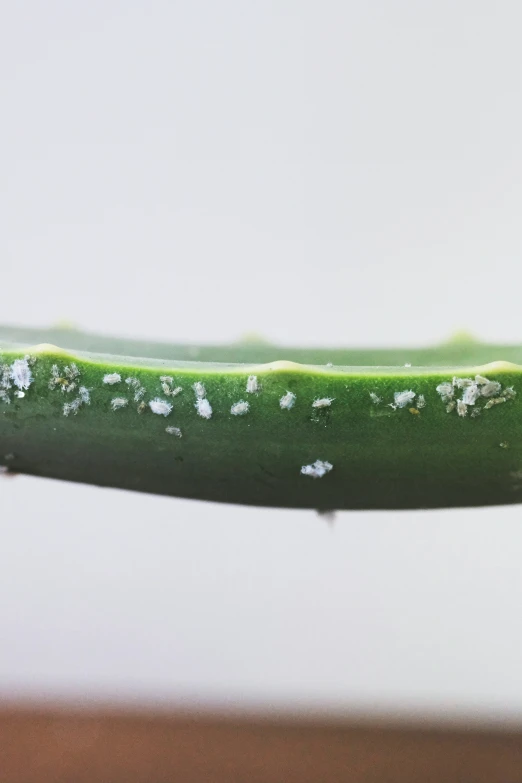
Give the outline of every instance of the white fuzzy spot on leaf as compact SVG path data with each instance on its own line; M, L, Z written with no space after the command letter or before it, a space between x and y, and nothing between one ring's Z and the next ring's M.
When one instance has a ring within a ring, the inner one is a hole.
M116 397L111 400L111 407L113 411L126 407L128 404L128 399L121 397Z
M197 411L198 415L206 419L210 419L212 415L212 409L208 399L204 398L198 398L195 404Z
M331 406L331 405L335 398L319 398L321 399L316 399L312 404L313 409L314 408L323 408Z
M253 375L250 375L247 380L246 388L246 392L251 394L259 392L259 386L257 376Z
M333 469L333 465L329 462L320 460L316 460L313 464L309 465L305 465L301 467L301 474L315 478L322 478L325 474L329 472Z
M296 394L292 392L288 391L280 398L279 402L281 409L286 410L290 410L294 406L296 399Z
M149 402L149 406L152 412L158 415L168 416L172 410L173 407L172 404L166 401L159 398L155 398Z
M27 390L31 384L33 379L27 356L22 359L15 359L11 365L10 375L16 387L21 390Z
M250 405L247 401L240 400L232 405L230 410L231 414L236 416L245 414L248 412Z
M121 382L121 375L117 373L108 373L110 374L105 374L103 378L103 383L106 384L113 385L118 383Z

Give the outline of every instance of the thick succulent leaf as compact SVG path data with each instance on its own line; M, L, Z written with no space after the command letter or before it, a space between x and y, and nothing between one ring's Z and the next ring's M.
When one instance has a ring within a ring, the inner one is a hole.
M176 346L98 337L66 328L44 331L5 327L0 330L0 464L8 471L190 498L258 505L332 509L420 508L515 503L522 498L522 418L519 411L522 391L522 347L490 346L468 341L455 341L436 348L386 350L301 349L276 347L260 342L246 342L227 347Z

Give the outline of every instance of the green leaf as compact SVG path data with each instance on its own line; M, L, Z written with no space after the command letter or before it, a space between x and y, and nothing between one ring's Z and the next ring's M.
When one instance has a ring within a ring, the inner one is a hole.
M522 419L520 412L522 389L522 347L484 345L465 337L431 349L361 350L280 348L256 339L229 346L179 346L100 337L62 328L44 331L4 327L0 329L0 465L10 471L154 493L225 502L325 510L419 508L517 503L522 499Z

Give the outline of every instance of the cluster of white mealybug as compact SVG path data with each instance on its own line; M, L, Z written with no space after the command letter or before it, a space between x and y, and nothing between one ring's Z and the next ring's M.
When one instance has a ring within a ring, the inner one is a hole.
M435 388L442 400L446 405L446 411L450 413L456 410L457 414L461 417L467 416L469 407L473 408L470 417L475 418L484 410L488 410L494 406L515 398L516 392L512 386L503 389L501 382L493 381L478 374L473 378L468 378L453 377L452 381L444 381ZM477 404L485 399L483 407Z
M425 396L410 389L410 390L395 391L393 397L393 402L387 404L392 410L396 410L408 407L412 413L418 414L420 410L426 406L426 401ZM370 390L369 395L371 402L375 405L380 405L383 401L383 397L379 396L376 392Z
M72 414L76 415L82 406L90 404L90 389L80 384L80 371L75 363L71 363L62 368L57 364L52 364L50 378L48 384L49 390L59 390L63 393L68 395L77 390L76 396L71 399L67 399L63 405L63 415L68 416Z
M235 416L244 416L250 409L250 403L242 399L232 405L230 409L230 413ZM254 375L250 375L247 380L246 387L246 392L249 394L258 394L260 390L260 385L257 376ZM196 395L198 395L198 390L196 389L197 383L195 385ZM202 414L198 407L198 413ZM203 386L200 383L199 386ZM205 417L209 419L209 416Z
M454 411L461 417L477 417L481 412L514 399L517 391L511 386L504 387L501 383L478 374L473 377L454 377L438 384L435 389L449 414ZM110 407L114 412L127 407L131 401L138 403L138 413L148 409L154 414L165 417L170 415L174 407L172 399L182 392L182 386L176 386L171 376L160 376L159 382L162 395L145 401L147 390L138 377L125 377L128 395L114 396L110 401ZM83 406L91 404L91 390L81 383L81 372L74 362L62 367L57 364L52 364L48 385L49 389L59 391L66 397L62 407L64 416L76 415ZM22 399L34 380L32 369L36 359L27 356L0 365L0 401L9 404L14 396ZM393 401L386 404L394 410L409 408L410 412L418 414L426 405L426 398L412 389L393 391ZM210 419L213 413L204 383L198 380L193 385L197 415L205 419ZM330 462L318 459L313 463L301 466L300 473L311 478L322 478L332 470L333 466ZM251 404L245 398L231 404L230 413L237 418L250 412ZM287 390L279 399L280 410L289 411L294 407L297 398L295 393ZM313 410L330 409L336 398L318 396L310 403ZM115 371L103 375L102 384L112 387L124 383L121 374ZM251 374L246 381L245 391L251 395L260 393L261 387L257 376ZM370 402L379 406L385 399L374 391L369 391ZM182 438L180 427L169 426L164 429L169 435ZM500 446L507 449L509 444L503 441Z
M198 381L194 383L193 387L196 397L196 401L194 404L197 411L198 415L205 419L210 419L212 416L212 408L209 401L206 396L206 390L204 384Z
M173 378L170 376L160 376L160 382L163 393L166 396L177 396L182 390L181 386L174 387L173 382Z
M137 378L133 377L127 377L125 382L130 388L133 394L134 402L140 402L146 393L146 389Z
M70 393L76 389L80 375L80 371L75 363L71 363L70 365L66 365L62 370L58 364L53 364L51 368L51 375L48 385L50 390L58 389L65 393Z
M69 402L65 402L63 406L63 412L65 416L72 414L76 415L79 409L84 405L90 405L90 390L84 386L80 386L76 397Z

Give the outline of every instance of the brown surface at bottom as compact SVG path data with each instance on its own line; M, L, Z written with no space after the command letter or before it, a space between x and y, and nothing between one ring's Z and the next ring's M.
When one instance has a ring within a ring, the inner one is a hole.
M353 781L359 783L500 783L522 783L522 732L513 731L441 728L411 728L366 722L303 721L288 719L157 713L139 713L0 708L0 783L183 783L320 783L328 781Z

